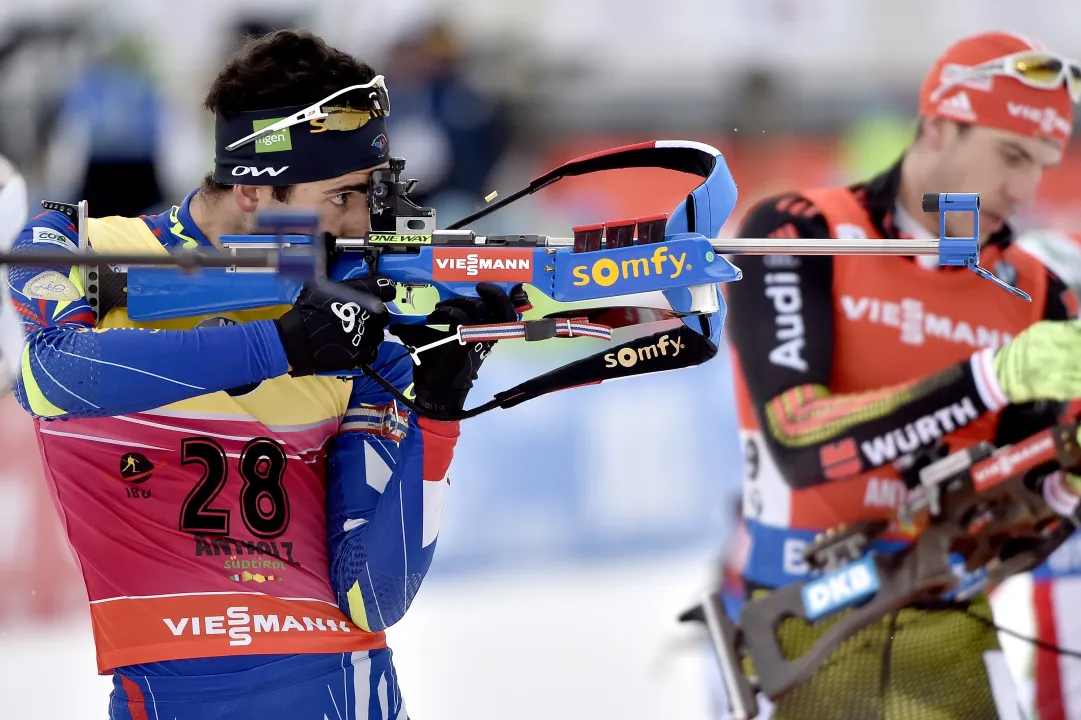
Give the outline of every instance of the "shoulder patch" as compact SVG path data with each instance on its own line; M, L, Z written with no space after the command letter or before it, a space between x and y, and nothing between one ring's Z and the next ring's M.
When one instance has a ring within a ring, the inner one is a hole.
M399 444L408 431L409 419L408 411L393 402L386 405L359 404L350 406L347 410L339 431L343 433L356 432L370 433L390 440Z
M67 250L76 251L77 249L76 243L58 231L48 227L35 226L31 228L32 242L36 244L49 244L58 246Z
M76 287L67 277L56 271L49 270L40 273L27 281L20 292L29 298L59 301L72 301L80 299L82 295Z

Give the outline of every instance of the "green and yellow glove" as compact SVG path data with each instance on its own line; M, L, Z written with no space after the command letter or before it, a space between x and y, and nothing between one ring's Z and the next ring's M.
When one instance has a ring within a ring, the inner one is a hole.
M1081 320L1054 321L1048 320L1038 322L1027 328L1010 343L996 352L993 361L994 371L1003 394L1011 405L1041 400L1065 402L1081 398Z

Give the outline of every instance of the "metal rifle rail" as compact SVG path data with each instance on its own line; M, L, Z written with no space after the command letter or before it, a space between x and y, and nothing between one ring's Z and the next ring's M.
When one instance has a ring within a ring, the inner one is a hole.
M797 239L737 238L735 239L716 240L712 243L715 250L721 254L748 255L780 254L809 255L938 255L940 251L940 239L825 239Z
M763 255L768 254L822 255L939 255L941 248L941 239L788 239L762 238L711 239L714 250L721 254ZM565 237L539 236L542 240L536 246L557 248L574 246L574 239ZM350 239L342 238L334 242L339 249L350 249L372 245L365 239ZM503 242L489 244L487 236L475 236L472 244L479 247L502 246ZM501 240L509 236L494 236Z
M265 268L276 269L280 267L281 250L250 250L236 255L224 252L198 252L184 250L164 253L129 253L119 254L79 252L64 255L39 252L0 253L0 265L54 267L66 267L88 260L114 266L138 266L179 267L183 269L216 268ZM749 255L782 254L805 255L938 255L940 250L939 239L909 240L831 239L823 240L750 238L712 240L713 248L720 254ZM542 246L557 248L573 246L574 238L546 237ZM364 239L341 238L336 241L338 248L363 247L373 244ZM488 247L486 236L476 236L473 246ZM299 257L303 255L302 251L295 254Z

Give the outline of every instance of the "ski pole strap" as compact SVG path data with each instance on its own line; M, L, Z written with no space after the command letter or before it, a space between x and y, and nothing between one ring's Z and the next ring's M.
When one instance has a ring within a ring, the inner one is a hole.
M684 325L678 328L635 339L613 348L570 363L524 382L508 390L498 393L490 400L474 408L452 413L437 413L422 409L367 364L359 368L404 405L419 416L444 421L468 419L497 408L509 408L543 395L572 388L599 384L605 381L699 365L715 356L719 348L709 339ZM448 340L457 340L457 335L450 335Z
M612 328L606 325L590 322L586 318L576 317L574 318L546 318L528 321L466 326L460 327L460 335L463 343L478 342L491 342L508 339L523 339L530 341L549 339L555 337L588 337L606 340L611 340Z
M494 400L482 407L486 409L493 407L509 408L531 399L554 392L628 377L696 366L714 357L719 349L710 339L682 325L677 328L634 339L609 350L599 352L528 380L508 390L495 394Z
M557 337L590 337L611 340L612 327L589 322L582 318L564 319L545 318L531 321L460 326L455 333L426 345L408 348L415 364L421 365L421 353L438 346L454 342L464 345L475 342L495 342L501 340L523 338L528 341L542 340Z

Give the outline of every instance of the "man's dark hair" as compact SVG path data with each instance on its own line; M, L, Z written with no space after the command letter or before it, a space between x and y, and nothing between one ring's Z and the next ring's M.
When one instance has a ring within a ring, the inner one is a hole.
M376 75L369 65L328 45L322 38L304 30L279 30L262 36L248 39L215 78L204 101L205 108L217 115L227 116L241 112L310 104L348 86L369 83ZM280 202L286 202L291 195L294 185L273 187L273 197ZM203 187L211 191L223 191L233 187L215 182L209 174L204 178Z

